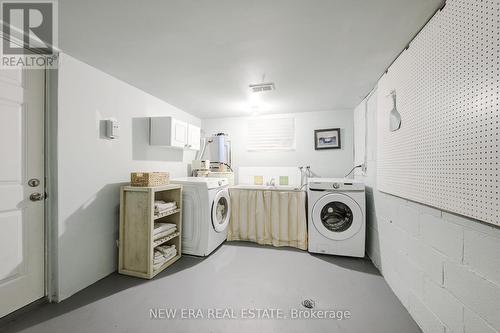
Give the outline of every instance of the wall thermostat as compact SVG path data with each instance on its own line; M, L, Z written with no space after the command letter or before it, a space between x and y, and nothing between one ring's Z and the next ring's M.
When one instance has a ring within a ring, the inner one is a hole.
M115 139L119 138L120 125L118 121L117 120L109 119L107 120L106 121L106 137L110 139Z

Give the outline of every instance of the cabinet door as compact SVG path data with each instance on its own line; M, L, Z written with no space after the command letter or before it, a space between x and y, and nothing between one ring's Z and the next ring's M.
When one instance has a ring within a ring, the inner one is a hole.
M190 124L188 127L188 147L189 149L198 150L200 149L200 138L201 134L200 133L201 131L199 127Z
M175 147L179 147L183 148L186 147L188 139L188 124L185 122L180 121L175 119L172 119L171 138L171 145Z

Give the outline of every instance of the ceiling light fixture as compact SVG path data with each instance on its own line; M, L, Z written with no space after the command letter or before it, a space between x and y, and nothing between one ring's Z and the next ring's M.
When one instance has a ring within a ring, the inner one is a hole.
M275 90L275 86L274 83L270 82L265 82L267 83L253 84L249 85L249 86L253 93L258 93L262 92L271 91Z
M264 92L271 91L275 90L275 86L274 82L265 82L265 74L263 74L262 81L261 83L255 84L250 84L249 87L251 89L252 93L259 93Z

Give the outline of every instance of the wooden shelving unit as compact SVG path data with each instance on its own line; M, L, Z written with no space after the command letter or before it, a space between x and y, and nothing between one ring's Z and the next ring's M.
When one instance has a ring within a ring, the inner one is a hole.
M164 186L152 187L139 187L125 186L121 187L120 204L119 258L118 269L119 273L144 278L150 279L175 262L181 257L182 211L182 185L173 184ZM176 246L177 254L156 270L153 267L154 248L164 244ZM177 232L154 241L153 235L155 222L175 223L177 227ZM157 215L154 212L154 200L163 200L167 202L176 201L177 209Z

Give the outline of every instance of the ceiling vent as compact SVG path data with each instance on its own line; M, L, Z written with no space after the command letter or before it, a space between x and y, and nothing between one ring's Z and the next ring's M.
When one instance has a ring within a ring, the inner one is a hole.
M270 82L266 83L254 84L249 85L250 88L253 93L257 93L271 91L275 90L275 86L274 83Z

